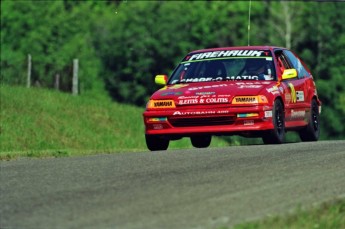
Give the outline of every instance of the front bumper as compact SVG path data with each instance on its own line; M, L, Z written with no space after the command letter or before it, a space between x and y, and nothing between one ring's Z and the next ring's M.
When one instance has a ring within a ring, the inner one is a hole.
M270 106L256 105L258 106L248 106L224 108L202 108L196 109L190 108L178 109L153 110L145 111L143 114L145 126L145 133L151 135L169 135L190 136L195 134L227 135L231 134L269 130L274 128L272 121L272 107Z

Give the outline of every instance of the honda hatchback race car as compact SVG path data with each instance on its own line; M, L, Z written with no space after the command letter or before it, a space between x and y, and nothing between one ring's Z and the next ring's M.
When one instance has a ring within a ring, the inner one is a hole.
M212 136L229 135L239 135L247 137L262 137L264 144L276 144L283 143L286 131L297 131L302 141L318 141L320 131L319 116L321 109L321 104L311 72L299 57L289 50L284 48L267 46L247 46L245 47L229 47L199 50L191 52L186 56L173 72L169 79L167 75L156 75L155 82L163 87L153 94L147 104L146 110L143 114L145 126L145 136L148 149L153 150L167 150L170 140L176 140L185 137L190 137L193 146L199 148L209 147Z

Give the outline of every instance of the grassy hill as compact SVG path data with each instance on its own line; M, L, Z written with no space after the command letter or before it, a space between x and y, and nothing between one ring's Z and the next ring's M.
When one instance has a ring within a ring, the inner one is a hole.
M0 154L1 158L6 158L20 155L24 156L38 156L103 153L137 151L147 151L144 136L144 128L142 114L145 108L140 108L128 105L120 104L112 101L106 96L100 96L94 97L90 95L73 96L69 94L46 89L17 87L2 85L0 87L1 110L0 139ZM190 140L186 138L178 141L171 142L169 148L184 148L191 147ZM224 146L228 144L220 139L214 138L211 146Z

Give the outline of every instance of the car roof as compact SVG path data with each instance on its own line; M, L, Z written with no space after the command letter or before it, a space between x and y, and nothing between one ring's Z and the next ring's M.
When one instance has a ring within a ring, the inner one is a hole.
M209 52L225 50L269 50L282 49L286 49L286 48L274 46L235 46L231 47L224 47L212 48L196 50L190 52L189 54L204 52Z

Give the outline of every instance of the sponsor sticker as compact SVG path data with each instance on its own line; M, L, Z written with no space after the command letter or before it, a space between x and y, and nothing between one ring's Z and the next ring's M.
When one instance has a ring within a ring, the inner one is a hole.
M258 113L241 113L236 115L238 116L236 117L241 118L256 117L260 116L259 115Z
M259 78L258 76L254 75L244 75L242 76L233 76L219 77L215 78L211 77L191 78L178 80L175 80L172 82L173 84L178 82L182 83L186 83L203 82L216 82L225 81L244 80L258 80Z
M186 61L198 60L214 58L231 57L261 57L264 52L265 51L253 50L224 50L220 51L206 52L194 54L185 58Z
M264 115L265 118L269 118L273 117L273 113L272 110L268 110L270 111L266 111L265 110Z
M207 110L205 111L176 111L172 114L175 116L180 115L186 115L184 116L193 115L202 115L219 114L227 114L230 112L227 110Z
M228 103L229 101L229 99L227 98L207 98L206 100L205 98L205 103Z
M250 125L254 125L254 120L244 120L244 125L246 126Z
M277 86L273 86L273 87L265 89L267 90L267 92L274 94L279 94L279 90Z
M214 79L211 77L201 77L199 78L194 78L182 79L178 82L184 83L195 82L204 82L217 81L221 81L224 79L221 77L217 77L219 78Z
M199 98L199 96L179 96L178 99L192 99Z
M296 110L291 110L291 119L303 119L305 116L305 110L301 110L295 111Z
M262 87L262 85L241 85L237 88L242 89L257 89Z
M296 98L297 102L301 102L305 101L304 96L304 91L296 91Z
M239 97L235 97L234 101L233 99L233 104L247 104L258 103L258 99L257 96L237 96Z
M161 96L169 96L172 95L170 96L175 95L181 95L184 93L180 92L164 92L166 93L162 93Z
M148 107L155 108L175 108L175 104L173 100L150 100Z
M242 75L244 76L228 76L227 75L226 80L258 80L259 78L258 76L252 75L254 76L248 75L249 76Z
M209 89L221 87L226 87L229 85L225 84L220 84L218 85L211 85L196 87L192 87L187 90L193 91L196 90Z
M211 95L215 94L215 92L196 92L195 95Z
M267 82L261 81L259 82L236 82L236 85L257 85L270 84L270 82Z
M229 102L229 98L217 97L219 98L203 98L185 99L180 99L178 102L179 105L199 104L212 104L223 103L227 103Z
M293 84L292 83L288 83L288 85L291 91L291 101L292 103L296 103L297 99L296 96L296 92Z
M162 122L167 121L167 117L157 117L155 118L149 118L148 121L153 122Z
M178 104L181 105L196 104L200 103L199 102L199 100L197 99L182 99L178 101Z

